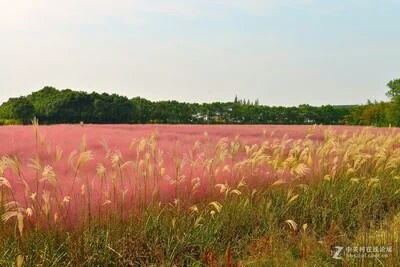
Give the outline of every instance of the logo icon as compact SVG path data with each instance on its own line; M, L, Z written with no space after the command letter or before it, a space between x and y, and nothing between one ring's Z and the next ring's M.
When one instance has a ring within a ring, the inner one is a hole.
M342 256L340 255L342 251L345 248L341 246L336 246L334 247L336 250L334 253L332 250L333 255L332 258L334 259L338 259L338 260L342 259Z

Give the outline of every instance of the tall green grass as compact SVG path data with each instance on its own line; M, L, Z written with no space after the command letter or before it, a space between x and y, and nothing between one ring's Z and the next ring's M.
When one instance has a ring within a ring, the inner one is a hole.
M1 226L0 266L12 266L19 255L24 255L25 266L35 266L39 264L45 266L173 266L221 266L229 263L233 266L244 265L289 266L295 264L305 264L305 266L326 266L346 264L363 264L393 266L400 258L396 228L390 229L385 238L376 239L376 233L383 222L391 222L391 218L399 211L400 195L395 193L399 186L398 181L389 178L386 185L371 187L367 182L353 183L343 179L334 183L325 180L300 187L297 199L289 203L288 196L294 188L286 186L268 189L261 192L245 192L240 196L221 201L220 212L210 213L215 208L208 205L198 207L199 211L180 210L179 204L162 207L152 206L137 217L133 216L125 221L115 218L108 221L98 221L74 229L34 230L27 232L23 239L19 241L17 229ZM353 245L393 245L393 252L383 259L367 259L363 262L355 259L334 260L331 255L331 247L336 245L347 246ZM375 239L368 244L368 236Z

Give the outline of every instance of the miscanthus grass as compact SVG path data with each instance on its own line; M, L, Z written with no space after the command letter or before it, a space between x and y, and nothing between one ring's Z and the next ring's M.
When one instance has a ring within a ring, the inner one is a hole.
M305 139L292 140L286 137L278 139L266 134L259 144L247 144L238 136L231 140L224 138L213 144L207 134L186 151L180 145L163 152L157 145L157 133L131 141L130 154L125 155L119 150L109 148L105 139L101 144L104 149L104 156L93 155L84 136L79 146L64 159L62 147L50 148L35 119L34 128L36 154L25 167L16 156L4 155L0 161L0 266L247 266L329 266L336 265L355 266L395 266L400 260L399 246L400 182L400 135L396 131L373 133L367 129L351 135L336 133L328 128L322 141L313 138L313 126ZM349 247L390 246L391 250L376 257L355 258L342 253L339 258L333 256L336 246ZM70 183L64 183L67 176Z

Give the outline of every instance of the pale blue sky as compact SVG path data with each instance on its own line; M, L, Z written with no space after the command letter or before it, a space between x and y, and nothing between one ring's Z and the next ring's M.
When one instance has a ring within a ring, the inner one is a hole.
M130 97L139 96L154 100L175 99L180 101L197 102L232 101L236 93L241 98L259 99L261 104L286 106L307 103L312 105L365 103L368 99L385 100L386 83L391 79L400 77L400 0L339 0L335 1L299 0L240 1L236 0L192 0L172 1L140 0L136 1L118 0L113 1L99 0L20 0L0 2L0 103L12 96L25 95L46 85L90 91L117 93Z

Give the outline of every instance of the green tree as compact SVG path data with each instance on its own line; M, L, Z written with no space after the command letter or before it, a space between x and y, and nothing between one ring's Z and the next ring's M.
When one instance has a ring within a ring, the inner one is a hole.
M389 97L393 100L394 100L400 97L400 79L394 79L396 80L391 80L387 85L389 89L390 90L386 93L388 97Z
M396 80L391 80L387 85L389 89L389 90L387 93L387 94L395 104L393 112L394 112L394 116L398 119L395 120L395 124L396 126L400 126L400 79L394 79Z
M57 123L77 123L81 121L88 123L169 123L173 124L180 123L191 124L195 123L224 124L309 124L313 123L332 124L338 124L343 123L343 119L351 110L347 107L329 106L315 107L307 105L302 105L298 107L271 107L260 105L257 98L252 104L250 100L237 98L232 102L225 103L219 102L198 104L194 103L184 103L176 101L162 101L154 102L138 97L131 99L115 94L110 95L105 93L88 93L69 89L59 90L53 87L47 86L42 89L27 96L17 99L12 99L0 106L0 119L11 119L26 124L35 114L42 123L52 124ZM377 123L381 125L394 118L388 112L393 107L383 104L378 107L369 107L368 111L363 110L352 116L348 116L348 122Z
M17 98L11 98L8 102L7 104L8 108L8 114L5 116L9 119L15 119L19 120L24 124L28 124L33 119L34 115L35 117L33 104L25 97L21 97Z

